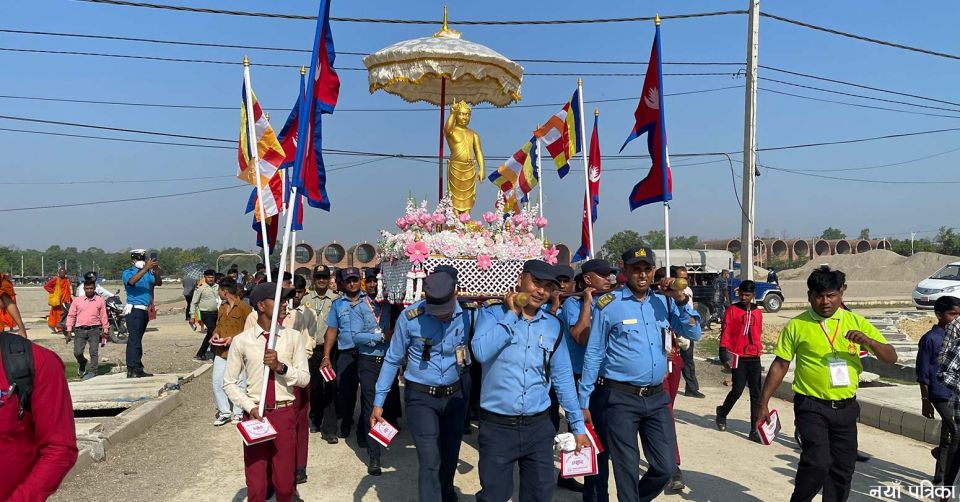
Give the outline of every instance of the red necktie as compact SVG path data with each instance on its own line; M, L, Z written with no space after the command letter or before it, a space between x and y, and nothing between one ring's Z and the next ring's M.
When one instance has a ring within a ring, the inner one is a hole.
M265 400L265 409L274 409L276 405L275 373L270 369L268 379ZM269 346L270 332L263 332L266 341L265 352Z

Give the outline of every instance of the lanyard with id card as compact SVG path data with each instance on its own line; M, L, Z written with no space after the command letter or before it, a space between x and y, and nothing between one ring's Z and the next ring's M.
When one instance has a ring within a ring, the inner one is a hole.
M843 313L841 309L840 316L837 320L837 324L831 338L826 327L826 319L822 320L819 324L824 335L832 351L832 355L828 359L828 367L830 375L831 387L848 387L850 384L850 378L848 365L846 361L840 358L834 346L835 341L839 331L839 327L842 321Z

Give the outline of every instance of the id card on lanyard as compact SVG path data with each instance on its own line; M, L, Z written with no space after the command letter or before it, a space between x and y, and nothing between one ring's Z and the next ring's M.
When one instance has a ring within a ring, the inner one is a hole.
M383 311L382 307L379 315L376 313L369 299L369 297L365 297L365 302L371 313L374 317L376 321L376 326L374 330L374 334L382 334L383 332L380 323L381 318Z
M832 356L828 358L828 367L830 374L831 387L848 387L850 384L850 378L848 365L846 361L841 359L834 346L834 343L838 334L843 315L842 309L831 338L831 336L826 326L827 319L820 320L819 324L832 352Z

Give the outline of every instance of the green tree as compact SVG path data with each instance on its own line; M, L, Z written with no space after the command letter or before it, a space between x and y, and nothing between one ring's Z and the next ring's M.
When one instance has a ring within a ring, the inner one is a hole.
M952 255L956 255L960 254L960 234L956 233L952 227L947 227L943 226L939 228L937 236L934 240L936 244L936 251L942 254Z
M633 247L644 245L645 241L636 231L630 230L624 230L613 235L603 244L598 254L598 258L606 260L611 263L619 263L624 252Z
M832 227L829 227L823 231L820 237L822 239L830 240L845 239L847 235L840 230Z
M859 234L858 239L869 240L870 238L870 230L869 228L865 228L861 230L860 230Z

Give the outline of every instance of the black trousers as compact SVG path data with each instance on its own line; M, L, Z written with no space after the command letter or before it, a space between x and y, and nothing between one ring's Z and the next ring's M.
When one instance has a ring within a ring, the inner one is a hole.
M481 416L479 434L479 473L481 489L477 496L477 502L503 502L509 500L513 492L513 471L515 465L519 465L519 502L549 502L552 498L556 481L553 447L555 432L552 422L545 416L533 423L514 426L503 425L484 420Z
M216 328L218 313L217 311L200 311L201 320L206 327L206 333L196 355L198 357L205 357L210 346L209 343Z
M823 502L844 501L849 497L851 481L855 468L858 447L857 436L857 424L860 408L858 403L854 401L844 407L835 409L828 404L822 403L797 393L794 398L794 407L797 432L801 438L801 454L796 476L794 492L791 498L792 502L806 502L812 500L822 490L822 498Z
M948 486L952 485L960 469L960 457L957 453L960 446L960 437L953 408L949 401L937 401L932 403L941 418L940 450L935 469L933 484L937 485L944 484Z
M144 368L142 361L142 339L146 329L149 320L147 311L134 308L126 316L126 321L128 329L128 341L126 347L125 357L128 372L133 371L142 371Z
M669 408L669 395L665 390L650 396L640 396L607 387L597 389L606 401L605 421L606 425L607 447L612 461L618 500L622 502L647 502L653 500L661 494L677 468L676 463L675 448L677 439L673 421ZM640 449L638 445L638 432L644 456L650 467L640 478Z
M350 351L342 351L337 355L336 376L336 384L337 402L336 407L337 415L340 419L340 430L344 436L348 433L354 422L353 414L356 406L359 383L358 364L358 354L355 349ZM358 427L357 436L359 441L361 437Z
M462 390L458 393L445 397L436 397L405 387L405 396L407 421L417 452L419 467L418 482L419 498L420 502L455 502L458 498L453 485L463 433L463 424L470 392L470 373L461 376Z
M335 436L337 432L336 395L336 381L325 382L320 372L320 366L323 356L323 345L318 345L309 359L308 364L311 377L310 407L309 414L311 424L325 436ZM337 355L335 350L331 357L335 360Z
M681 356L684 364L681 373L685 382L685 391L699 391L699 385L696 373L694 356L695 342L691 340L688 349L680 351Z
M721 413L723 417L727 416L741 396L745 387L749 389L750 403L750 430L752 434L754 425L759 421L759 403L762 381L762 366L760 358L745 358L741 357L737 367L732 370L732 387L721 406Z
M584 477L584 488L582 498L583 502L610 502L608 484L610 472L610 460L608 433L605 416L605 410L607 406L606 400L607 394L599 389L603 386L598 385L590 398L589 408L597 438L605 451L597 455L598 471L597 475Z
M185 320L189 321L190 319L190 304L192 303L193 293L191 292L192 293L188 295L184 295L184 298L186 303L185 316Z
M382 361L378 362L371 358L360 356L358 363L358 370L361 405L360 416L358 426L358 438L366 439L368 458L380 458L381 448L380 444L368 438L369 422L375 397L375 389L382 365ZM395 378L385 404L383 418L395 426L397 417L387 413L386 405L392 394L395 399L399 392L398 378Z

